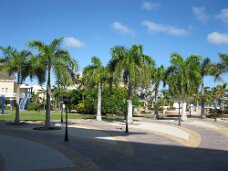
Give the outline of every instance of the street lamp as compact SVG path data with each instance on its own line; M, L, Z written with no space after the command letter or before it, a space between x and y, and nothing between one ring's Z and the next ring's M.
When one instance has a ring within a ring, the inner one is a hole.
M63 123L63 106L65 109L65 105L63 101L63 97L61 102L60 100L61 112L61 123Z
M125 132L128 133L129 133L128 126L128 115L126 118L126 127ZM127 114L126 113L126 115L127 115Z
M66 122L65 129L65 137L64 141L67 142L69 141L68 132L68 116L67 109L69 101L69 97L65 95L63 95L63 104L64 102L63 107L65 107L66 117L66 119L65 124Z

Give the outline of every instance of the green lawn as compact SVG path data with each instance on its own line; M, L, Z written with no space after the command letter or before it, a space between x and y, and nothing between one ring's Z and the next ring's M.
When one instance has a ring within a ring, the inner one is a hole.
M23 121L44 121L45 119L45 111L38 111L40 112L34 111L20 111L20 120ZM95 115L81 114L73 113L69 113L68 116L69 119L94 119L95 117ZM10 121L14 121L15 115L15 111L11 111L7 110L4 115L0 114L0 120ZM61 112L59 111L51 111L51 120L60 120L61 116ZM65 118L65 113L64 115L64 120Z
M40 112L34 111L20 111L20 120L23 121L44 121L45 119L45 111L38 111ZM68 113L68 119L95 119L96 117L95 115L89 114L84 114L72 113ZM15 115L15 111L6 110L4 115L0 114L0 122L1 120L10 121L14 121ZM61 112L59 111L51 111L51 120L60 120L61 118ZM104 120L105 119L121 119L124 117L120 116L116 116L106 115L107 116L102 116ZM64 115L64 121L65 119L65 113Z

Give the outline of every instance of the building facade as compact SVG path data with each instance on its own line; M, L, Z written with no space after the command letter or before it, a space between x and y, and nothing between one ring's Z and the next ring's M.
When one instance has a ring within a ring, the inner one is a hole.
M0 74L0 97L3 97L5 100L6 105L8 105L12 107L16 106L15 105L17 94L17 89L18 85L16 81L16 77L14 75L10 75L6 72L1 71ZM20 108L23 110L27 102L31 97L31 95L32 87L24 84L20 84L20 95L19 93L20 101ZM24 105L22 103L23 101Z

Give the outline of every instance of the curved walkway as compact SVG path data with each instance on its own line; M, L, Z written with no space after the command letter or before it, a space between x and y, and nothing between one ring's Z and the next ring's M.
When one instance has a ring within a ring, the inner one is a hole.
M0 152L1 154L5 160L4 169L6 171L10 171L35 170L55 168L59 168L72 167L74 166L72 162L66 156L54 149L42 144L34 142L21 138L11 136L3 135L0 134Z
M13 170L49 171L78 170L142 170L172 170L206 170L210 171L219 170L227 170L228 166L227 160L228 156L228 138L226 132L228 128L228 122L218 123L214 123L209 120L198 120L196 119L183 122L181 127L175 122L148 120L145 119L134 122L134 124L129 126L130 134L124 134L125 124L120 122L100 122L93 120L71 120L69 127L69 142L64 142L64 126L61 130L53 131L35 131L31 129L37 125L34 123L18 126L11 126L0 123L0 170L8 171Z

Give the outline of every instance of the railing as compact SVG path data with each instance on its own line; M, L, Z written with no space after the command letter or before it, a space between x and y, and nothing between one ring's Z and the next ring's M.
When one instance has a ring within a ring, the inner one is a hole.
M12 80L0 79L0 82L17 82L14 80Z
M1 92L0 91L0 96L3 96L8 98L12 97L10 98L16 98L17 97L17 93L7 93L3 92L5 93ZM20 93L19 97L20 95L20 98L24 98L25 97L25 93Z

